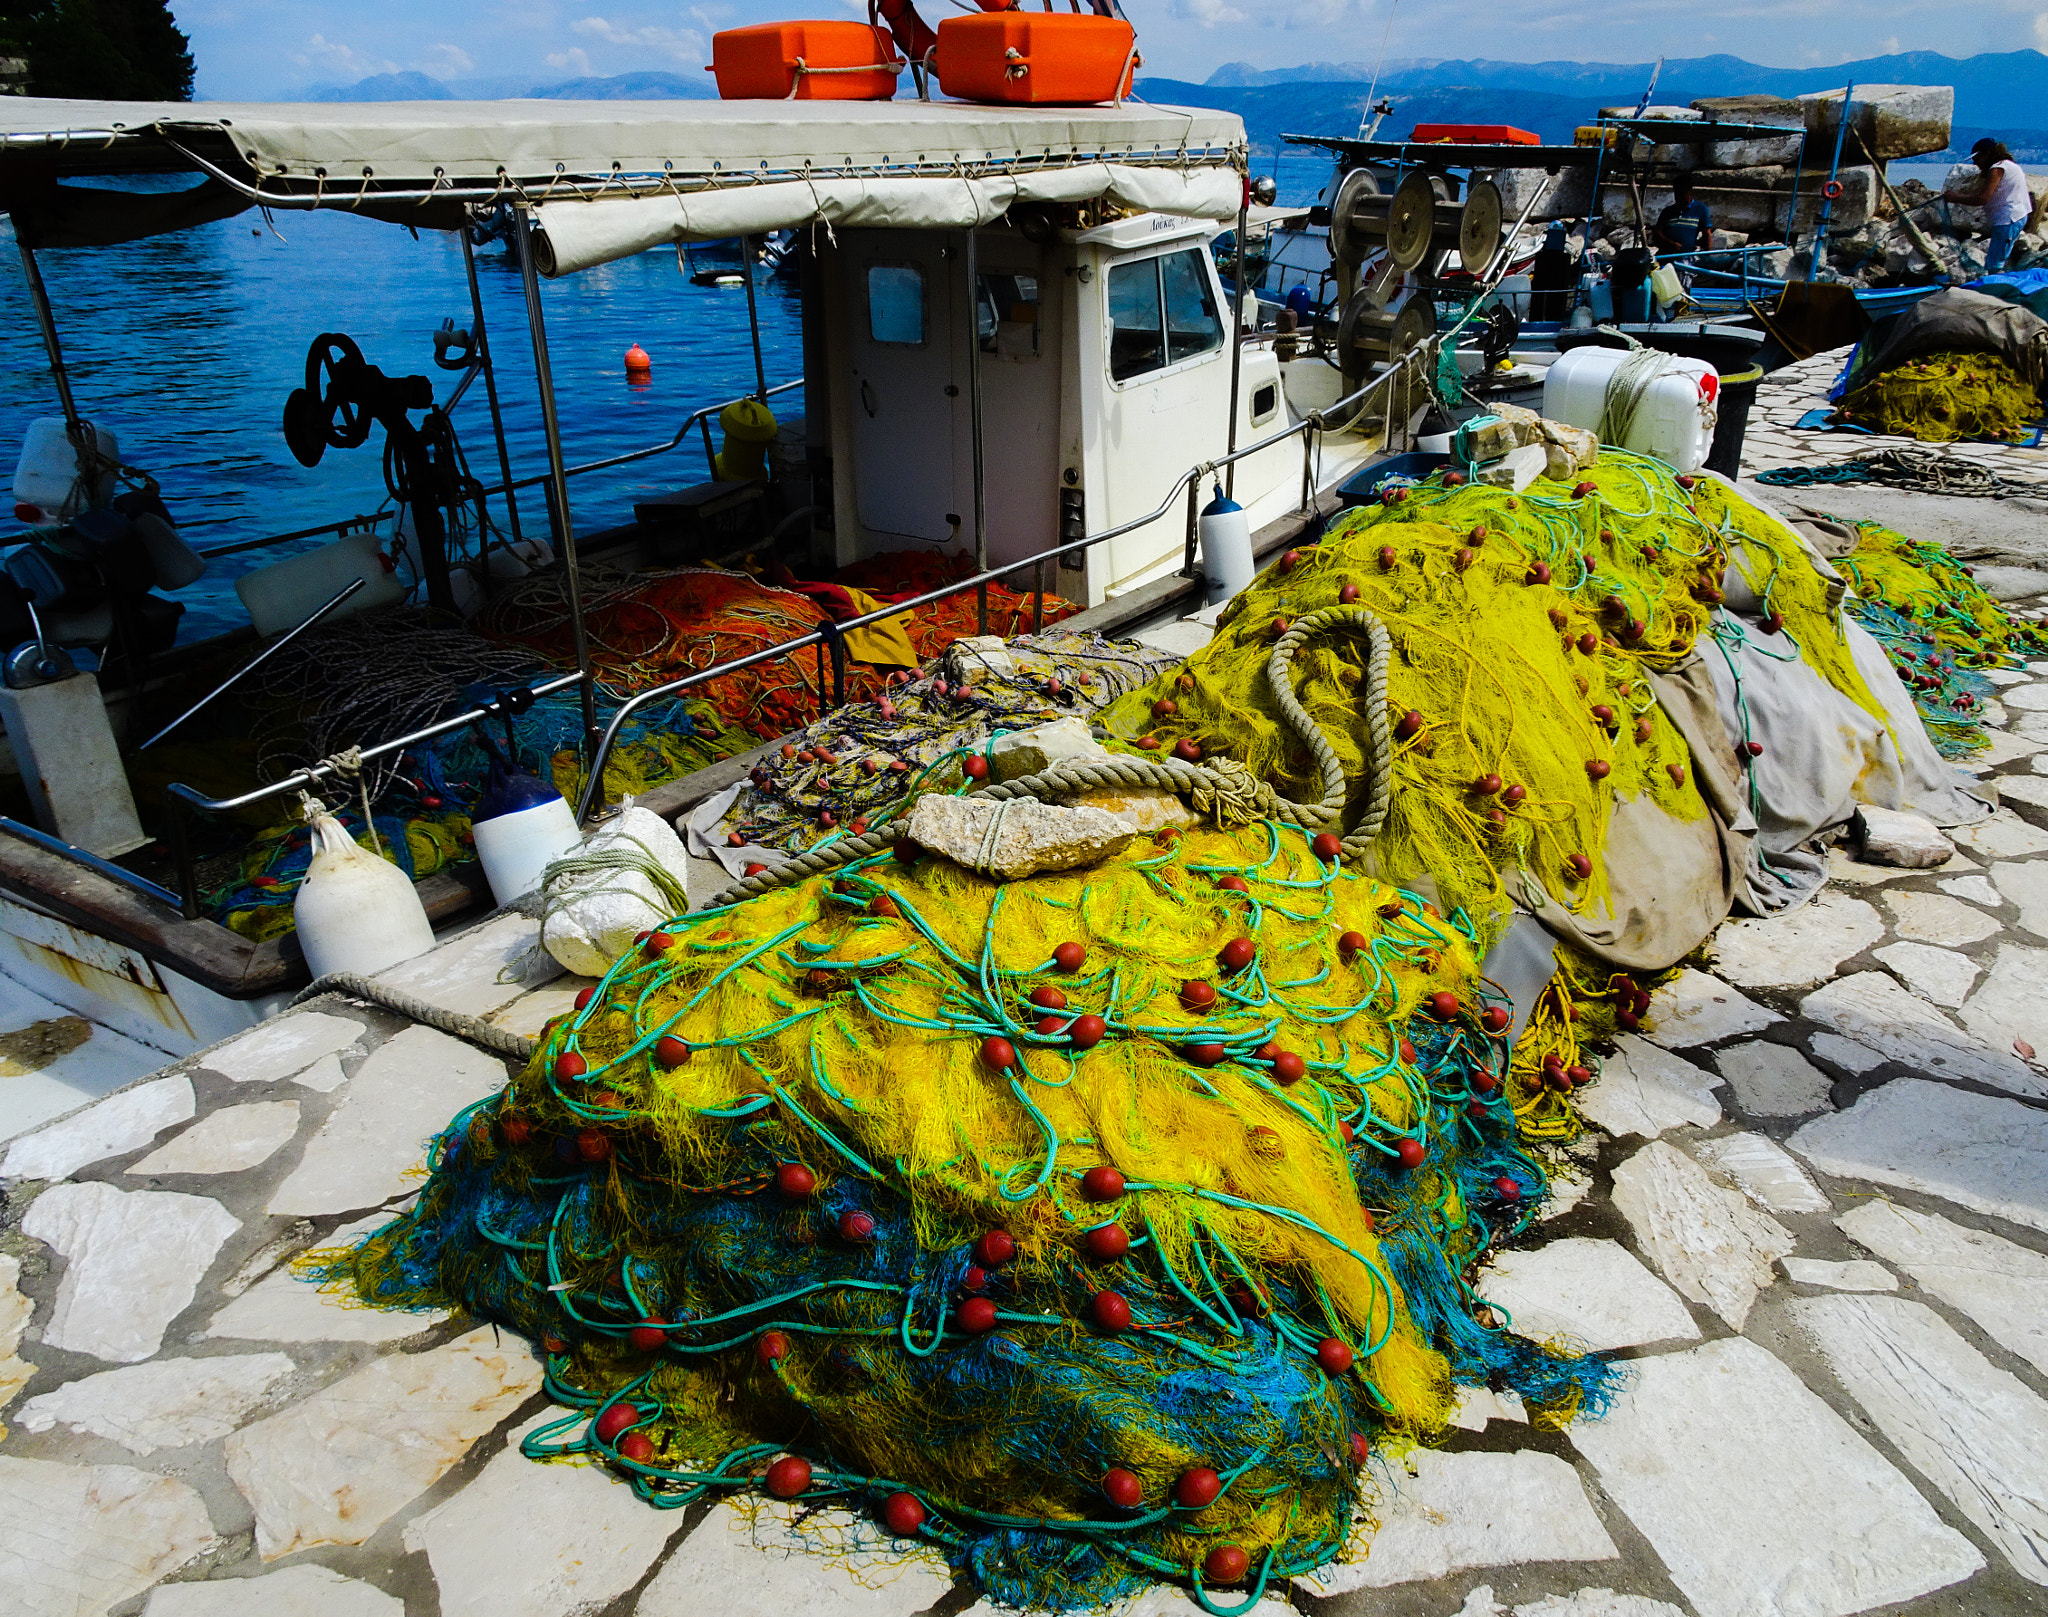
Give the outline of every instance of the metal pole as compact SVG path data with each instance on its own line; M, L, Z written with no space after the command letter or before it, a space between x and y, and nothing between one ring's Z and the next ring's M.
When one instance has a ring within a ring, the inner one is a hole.
M754 274L756 266L754 260L752 238L742 235L739 239L740 243L743 277L745 282L753 356L757 379L756 399L765 402L767 389L757 306Z
M46 351L69 434L74 444L83 449L84 424L77 410L44 282L32 249L17 233L17 245Z
M477 355L483 372L512 535L516 543L523 538L515 494L506 435L485 328L485 320L472 244L466 225L460 235L473 312L473 328Z
M1237 441L1242 347L1242 318L1244 303L1246 271L1246 238L1250 200L1250 187L1247 179L1238 215L1235 246L1235 269L1227 442L1227 453L1235 451ZM1225 467L1225 495L1234 498L1235 462Z
M982 382L980 361L978 259L975 226L968 226L965 262L967 292L969 349L968 358L972 468L972 528L976 571L985 573L989 567L987 545ZM989 633L987 584L977 585L979 635Z
M575 538L566 485L566 466L551 370L539 283L530 240L532 225L529 207L523 203L515 206L515 236L526 302L562 554L581 695L586 755L596 742L599 732Z
M1809 268L1808 280L1815 279L1825 260L1827 230L1831 213L1831 200L1824 186ZM1843 145L1853 108L1853 81L1846 86L1829 173L1828 185L1833 185L1838 173ZM1795 177L1794 188L1795 218L1798 183Z

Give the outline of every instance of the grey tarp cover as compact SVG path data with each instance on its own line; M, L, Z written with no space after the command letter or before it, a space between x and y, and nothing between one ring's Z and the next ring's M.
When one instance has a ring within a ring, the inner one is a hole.
M2004 358L2027 380L2038 387L2048 380L2048 323L2022 306L1965 288L1951 287L1927 296L1900 313L1877 321L1862 339L1850 363L1845 392L1914 358L1945 351L1992 353Z
M1858 672L1887 715L1885 724L1836 690L1796 653L1789 637L1762 629L1763 608L1732 563L1724 578L1725 606L1717 615L1715 637L1703 647L1730 742L1756 740L1765 750L1746 767L1745 795L1758 827L1751 860L1736 905L1760 916L1790 908L1810 897L1827 879L1823 837L1849 821L1859 804L1911 811L1942 825L1973 823L1992 812L1969 778L1939 756L1893 666L1875 639L1840 608L1846 585L1821 550L1844 555L1853 545L1854 531L1796 510L1791 522L1751 490L1744 495L1800 543L1814 569L1828 580L1838 622Z
M1105 201L1200 218L1233 217L1242 196L1244 125L1230 112L1142 105L1033 108L916 101L426 102L302 104L108 103L0 97L0 209L33 203L53 178L178 170L209 173L280 208L317 205L444 229L456 216L448 205L497 199L530 202L541 216L557 271L600 262L664 241L759 231L813 222L956 228L995 217L1014 200Z
M1713 679L1697 654L1673 671L1648 675L1660 707L1685 738L1692 755L1692 774L1711 812L1689 822L1672 817L1648 796L1616 803L1609 820L1602 856L1610 894L1604 911L1573 911L1526 868L1509 873L1509 893L1554 935L1619 968L1656 971L1676 963L1706 938L1727 914L1750 861L1749 819L1732 774L1732 753L1716 708Z

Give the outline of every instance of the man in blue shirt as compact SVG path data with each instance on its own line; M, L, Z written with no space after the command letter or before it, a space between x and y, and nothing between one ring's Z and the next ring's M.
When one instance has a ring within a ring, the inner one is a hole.
M1694 200L1692 179L1689 174L1679 173L1673 180L1673 202L1661 211L1653 228L1653 243L1662 255L1710 250L1712 246L1711 214L1705 204Z

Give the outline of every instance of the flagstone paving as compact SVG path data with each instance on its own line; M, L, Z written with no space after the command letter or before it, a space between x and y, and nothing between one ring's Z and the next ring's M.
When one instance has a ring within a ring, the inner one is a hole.
M1479 1289L1523 1335L1616 1352L1630 1375L1611 1412L1558 1433L1536 1429L1514 1398L1474 1389L1437 1449L1369 1466L1364 1489L1381 1528L1367 1555L1266 1593L1253 1617L1825 1617L2042 1612L2048 1597L2048 1068L2047 998L2048 835L2011 808L1956 834L1957 858L1930 870L1861 867L1837 849L1825 900L1784 917L1731 924L1657 1000L1651 1028L1621 1040L1583 1100L1594 1131L1557 1164L1552 1207L1479 1277ZM517 1442L549 1409L531 1346L472 1320L347 1307L293 1277L291 1258L374 1226L413 1193L426 1134L507 1076L503 1062L379 1008L331 997L17 1136L0 1164L0 1617L944 1617L998 1615L933 1556L905 1552L855 1517L730 1502L671 1513L648 1510L601 1469L528 1464ZM401 973L408 991L531 1032L584 984L522 965L531 923L499 916ZM2043 666L2007 683L2013 723L2048 698ZM1998 782L2033 776L2029 751L2005 746L1977 765ZM1160 1588L1130 1607L1136 1617L1193 1617L1187 1594Z

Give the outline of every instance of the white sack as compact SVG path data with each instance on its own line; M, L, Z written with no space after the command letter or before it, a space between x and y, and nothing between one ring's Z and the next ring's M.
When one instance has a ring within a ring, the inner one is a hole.
M602 868L557 874L545 884L540 944L568 972L599 977L631 946L637 934L657 928L677 912L654 881L637 869ZM665 820L651 811L628 804L618 816L593 832L573 859L609 849L625 850L668 871L679 889L685 882L688 856L681 840Z

